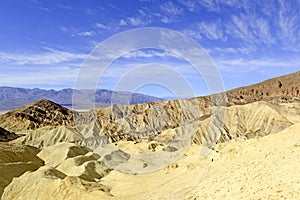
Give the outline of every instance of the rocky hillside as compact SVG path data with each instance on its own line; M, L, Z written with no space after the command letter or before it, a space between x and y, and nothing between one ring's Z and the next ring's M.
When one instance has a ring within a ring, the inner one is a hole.
M184 124L191 124L210 117L212 113L211 108L216 105L230 106L235 105L242 105L254 102L265 101L276 104L288 102L300 102L300 95L299 91L300 87L300 71L295 73L268 80L257 84L239 88L225 92L221 94L194 98L189 99L168 101L142 104L125 106L126 105L113 105L112 107L100 108L96 110L97 115L101 126L105 132L112 137L113 141L117 141L126 138L133 139L136 135L139 139L144 136L156 135L161 133L162 131L182 126ZM223 109L221 109L224 113L228 112ZM124 133L131 133L129 135Z
M54 145L63 141L85 146L91 149L97 149L98 145L114 142L119 143L123 141L129 141L143 145L148 149L155 151L159 148L168 148L176 151L193 142L200 145L203 144L209 148L213 147L216 143L225 142L233 140L237 141L260 137L275 133L300 122L300 103L290 103L278 105L266 102L255 102L244 105L236 105L228 107L212 108L212 110L217 109L218 113L222 113L218 118L202 113L192 112L183 114L182 122L175 118L171 118L165 113L160 114L166 118L162 120L154 114L148 114L154 111L150 109L142 110L145 114L133 115L133 120L129 120L131 116L123 118L116 118L114 122L106 121L99 119L100 123L97 122L78 126L74 128L63 126L57 128L49 131L43 130L37 130L28 132L25 136L18 139L21 143L41 148ZM172 119L179 124L176 125L166 123ZM150 120L146 123L142 120Z
M68 109L61 106L60 105L48 100L43 99L36 102L29 104L17 109L4 114L0 115L0 126L8 130L8 131L19 132L28 130L32 130L40 128L48 129L52 129L59 126L64 125L73 126L73 115L72 111L68 110Z
M277 101L287 101L296 100L300 101L300 71L294 73L267 80L263 82L256 84L244 87L242 87L226 92L227 97L230 104L243 104L256 101L268 101L272 100Z

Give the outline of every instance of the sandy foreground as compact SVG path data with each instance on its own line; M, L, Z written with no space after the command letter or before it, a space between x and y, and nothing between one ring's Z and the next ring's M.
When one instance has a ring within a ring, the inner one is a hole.
M76 170L80 171L79 167L75 168L70 159L61 159L62 164L56 168L50 168L50 164L54 166L59 165L59 154L63 155L63 151L58 151L58 157L52 157L56 153L51 150L51 158L45 166L34 172L27 172L18 178L14 178L12 183L5 188L2 199L151 199L155 200L162 199L188 199L192 200L199 199L300 199L300 123L296 123L280 132L260 138L236 142L219 143L204 160L199 158L200 146L192 145L178 161L161 170L153 173L140 175L126 174L113 170L108 173L97 183L84 182L77 177L64 174L56 170L75 172ZM78 148L66 143L78 152L82 152L83 156L75 162L91 158L90 154L84 157L85 152ZM123 142L123 147L129 150L136 147L130 143L127 147ZM46 149L44 155L38 154L42 158L47 157Z
M296 124L279 133L256 139L252 139L240 142L233 142L218 144L215 149L207 158L200 160L198 156L201 147L197 146L193 146L186 152L184 156L175 163L163 170L152 174L133 176L114 171L104 178L103 184L110 186L112 188L111 193L114 197L121 199L227 199L300 199L300 124Z

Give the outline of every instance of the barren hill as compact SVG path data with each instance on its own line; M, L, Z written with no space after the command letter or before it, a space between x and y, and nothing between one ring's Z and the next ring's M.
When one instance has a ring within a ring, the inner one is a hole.
M229 103L233 104L237 104L239 103L243 104L256 101L271 101L269 100L281 101L300 100L300 71L294 73L274 78L255 84L248 86L242 87L228 91L226 93Z
M68 110L68 109L61 106L60 105L48 100L43 99L14 110L0 116L0 125L7 130L17 132L41 128L48 129L52 129L59 126L64 125L73 126L73 116L72 111Z
M299 91L300 87L300 71L295 73L267 80L263 82L256 84L231 90L220 94L180 100L176 100L152 103L141 104L125 106L126 105L113 105L112 107L100 108L96 110L96 112L102 128L114 141L118 141L128 137L131 138L127 133L134 133L134 135L140 137L160 134L162 131L178 127L184 124L194 123L200 120L211 117L211 108L216 105L222 105L227 106L248 104L254 102L265 101L276 104L290 102L300 102L300 95ZM223 108L220 110L226 112ZM222 103L223 99L226 101Z

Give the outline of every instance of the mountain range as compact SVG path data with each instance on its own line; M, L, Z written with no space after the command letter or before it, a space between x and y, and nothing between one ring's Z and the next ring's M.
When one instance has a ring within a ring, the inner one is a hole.
M73 93L76 93L80 98L80 104L83 105L91 103L94 103L96 107L102 107L112 104L110 103L121 104L136 104L150 102L160 101L164 100L164 99L138 93L133 93L121 91L114 91L102 89L99 89L95 91L86 89L78 90L71 89L53 90L54 89L49 90L36 88L32 89L9 87L0 87L0 110L10 110L15 109L29 103L42 99L47 99L55 102L70 109L73 105L76 109L76 105L72 104ZM95 98L91 99L91 96Z

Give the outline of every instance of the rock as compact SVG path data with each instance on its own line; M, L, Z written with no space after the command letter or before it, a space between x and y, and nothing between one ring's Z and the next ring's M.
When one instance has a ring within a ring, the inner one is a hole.
M284 116L278 112L273 108L272 104L265 102L255 102L245 105L238 105L230 107L223 107L221 111L218 107L218 112L223 114L223 120L219 119L215 119L209 118L201 122L198 131L195 136L194 141L197 144L202 144L206 143L210 146L214 146L216 143L229 141L232 140L245 140L245 139L261 137L267 135L276 133L294 124L291 122Z
M26 105L17 109L4 114L0 116L0 126L10 131L17 132L25 132L26 130L45 129L49 130L59 126L66 125L73 126L73 112L49 100L42 99L40 100Z
M65 141L79 145L83 145L91 149L95 149L100 145L110 143L109 138L105 136L102 130L99 126L97 120L96 122L92 122L88 124L77 126L75 128L64 126L59 127L49 131L45 130L36 130L29 132L23 137L17 140L22 143L40 148L51 146Z
M50 146L45 148L38 153L37 156L44 160L47 166L56 167L58 166L66 160L66 159L75 157L80 155L84 155L88 153L89 152L87 148L85 147L76 145L76 144L64 142L62 142L52 146Z
M28 146L17 144L8 144L0 143L0 172L1 176L0 181L0 197L3 191L3 190L12 180L15 177L21 176L24 172L29 171L33 171L37 169L44 164L43 160L42 160L36 156L39 150L35 148Z
M108 200L112 198L109 192L111 190L100 183L93 182L89 182L85 181L78 177L67 176L63 173L54 168L47 166L45 166L32 173L26 173L19 178L15 178L9 186L5 190L2 197L3 200L27 199L44 200L44 199L51 200L60 200L73 199L77 200L94 199L108 199Z

